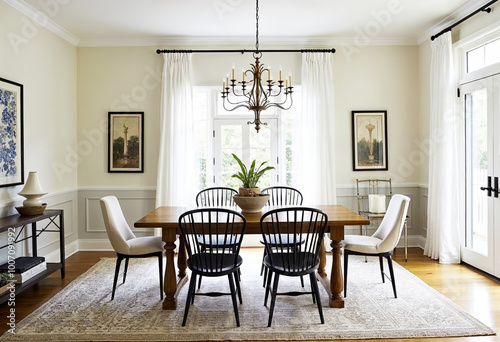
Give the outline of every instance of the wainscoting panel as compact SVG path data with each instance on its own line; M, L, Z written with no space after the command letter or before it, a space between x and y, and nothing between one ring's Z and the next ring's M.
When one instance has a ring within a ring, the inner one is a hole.
M77 246L78 242L78 220L77 216L78 210L78 191L76 189L57 193L50 193L42 197L43 202L47 204L47 209L60 209L64 210L64 221L66 253L66 258L78 250ZM38 245L38 255L46 257L46 260L50 262L59 262L59 232L45 232L39 236L37 241ZM32 249L31 240L29 239L16 245L16 256L27 255L31 255ZM22 205L22 201L11 203L11 207L4 206L6 216L18 213L14 207ZM2 249L0 256L0 263L6 262L7 258L7 249ZM44 220L37 223L37 227L40 229L46 226L50 221ZM7 240L7 234L5 233L0 235L0 241L3 245ZM50 230L58 230L51 225ZM20 232L20 228L16 228L16 233ZM23 237L30 236L31 232L28 235L24 234ZM27 233L25 228L24 233Z
M153 229L134 229L133 223L155 208L155 190L136 190L132 189L128 190L106 189L81 189L79 192L80 209L79 224L79 239L87 241L92 241L96 243L96 247L101 245L95 242L100 239L108 241L108 239L104 223L100 206L100 198L110 195L117 197L125 217L129 225L137 236L153 235ZM86 243L87 248L89 243Z
M117 196L127 221L137 236L153 235L153 229L133 229L133 223L155 208L155 189L130 189L126 190L116 189L79 189L78 194L79 211L78 220L79 250L112 250L106 233L99 202L100 197L111 195ZM423 228L425 224L426 210L422 200L421 187L417 185L393 185L393 193L405 194L411 198L410 207L408 213L408 245L412 247L423 247L425 243L425 236L426 232ZM357 212L357 201L355 187L350 185L337 187L337 199L339 204ZM261 246L259 236L249 236L244 238L244 246ZM345 234L359 234L360 226L350 226L345 229ZM375 222L367 228L367 233L372 235L379 225ZM403 239L398 246L403 247Z

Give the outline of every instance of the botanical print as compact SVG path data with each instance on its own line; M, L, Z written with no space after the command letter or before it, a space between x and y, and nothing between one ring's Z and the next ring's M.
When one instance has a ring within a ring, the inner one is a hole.
M1 113L0 136L0 175L4 177L15 176L18 171L18 167L16 163L17 150L17 121L16 100L17 94L11 91L4 89L0 89L0 109Z
M23 155L23 89L23 85L0 78L0 150L0 187L23 184L24 180Z

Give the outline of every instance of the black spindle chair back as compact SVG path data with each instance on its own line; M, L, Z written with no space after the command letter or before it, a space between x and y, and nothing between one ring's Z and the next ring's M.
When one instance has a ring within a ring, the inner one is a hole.
M262 190L261 193L270 195L268 202L269 207L270 206L298 205L302 205L303 201L303 197L300 191L292 187L282 186L272 186L274 187L269 187Z
M201 190L196 197L196 203L197 207L217 207L234 206L235 204L233 199L233 195L239 193L234 189L227 187L212 187Z

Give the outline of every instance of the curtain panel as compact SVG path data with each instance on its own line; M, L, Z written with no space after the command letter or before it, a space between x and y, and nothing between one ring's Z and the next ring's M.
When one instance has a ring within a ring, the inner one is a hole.
M451 32L447 32L431 42L432 51L430 77L430 137L428 202L427 235L424 254L445 264L460 262L460 173L461 167L459 145L461 130L461 123L456 104L456 95L457 83L454 70L451 36Z
M160 119L160 141L158 163L156 206L169 205L187 205L193 202L196 194L195 183L195 150L192 142L193 132L192 75L192 54L184 53L168 53L164 55L164 63L162 79Z
M334 100L333 75L333 57L331 53L302 53L302 105L300 129L300 149L297 157L299 161L298 178L299 188L304 195L304 203L311 204L336 204L335 159L335 143Z

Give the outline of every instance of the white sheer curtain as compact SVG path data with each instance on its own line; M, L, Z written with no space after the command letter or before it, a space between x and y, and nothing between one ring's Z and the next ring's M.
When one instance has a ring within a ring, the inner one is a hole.
M156 206L169 205L188 205L192 203L196 194L195 183L195 172L193 137L192 75L192 54L182 53L169 53L164 55L164 64L162 78L162 85L160 119L160 140L158 166L156 201Z
M301 132L301 148L299 157L300 163L298 187L304 195L304 204L336 204L335 159L335 150L334 146L335 136L334 111L333 68L333 59L331 53L302 53L302 115L300 128Z
M460 209L460 157L459 150L460 122L456 106L456 94L457 84L454 71L451 37L451 32L447 32L431 42L432 53L430 81L430 143L428 203L427 236L424 254L429 256L433 259L439 259L439 263L460 263Z

